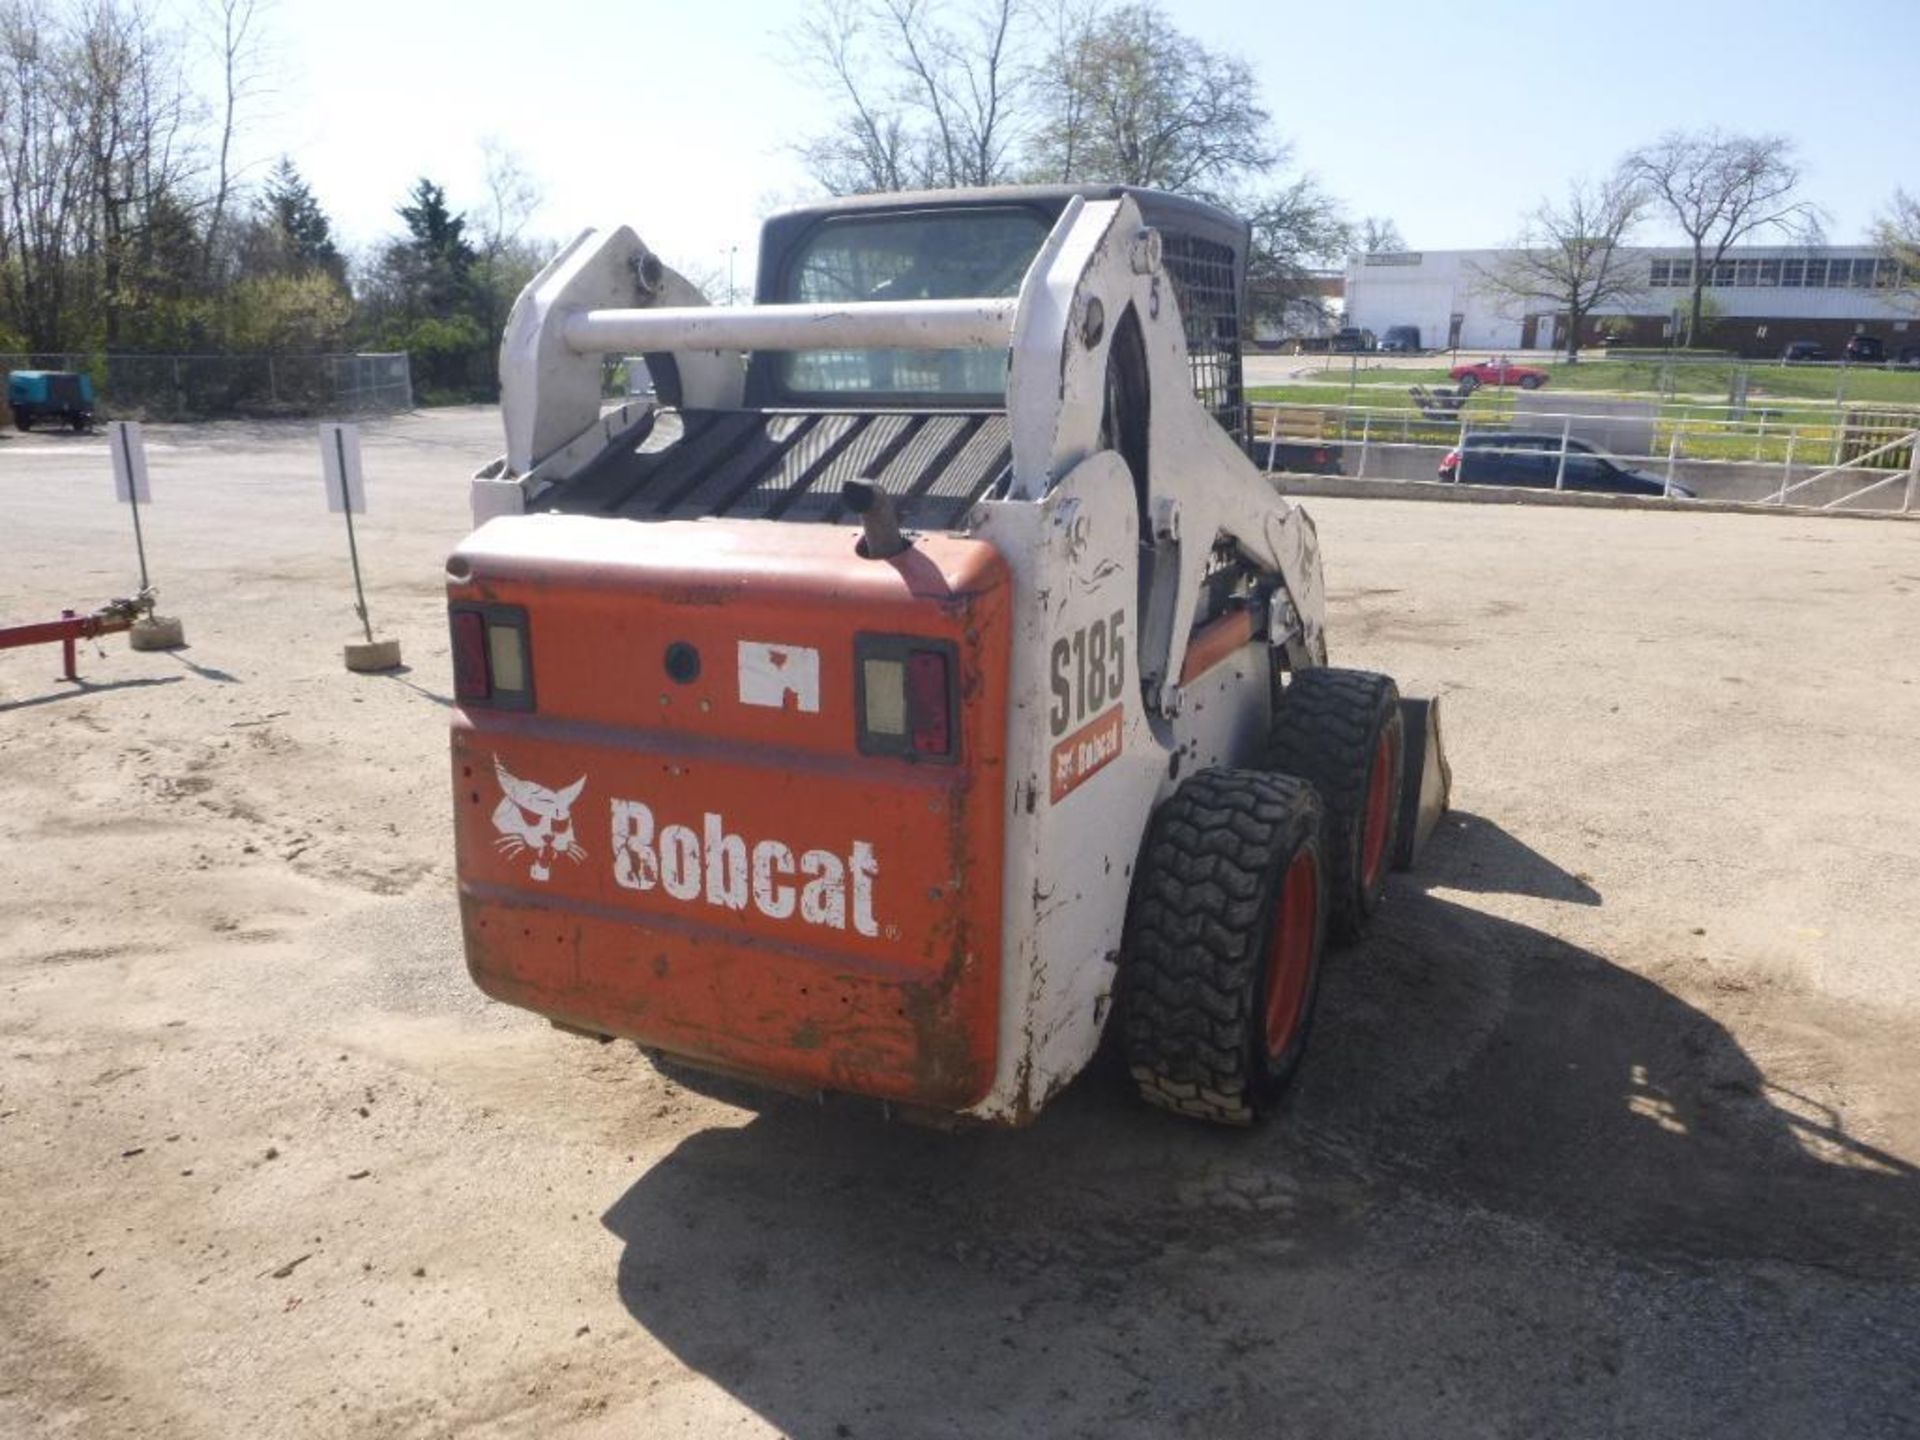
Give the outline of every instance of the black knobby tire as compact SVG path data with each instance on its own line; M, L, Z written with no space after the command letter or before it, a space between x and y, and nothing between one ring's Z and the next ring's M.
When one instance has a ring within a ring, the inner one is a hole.
M1196 773L1154 815L1136 878L1121 965L1121 1043L1129 1071L1147 1102L1195 1118L1245 1126L1269 1109L1301 1060L1313 1017L1325 934L1325 872L1319 801L1307 783L1256 771L1211 769Z
M1336 943L1354 940L1380 902L1395 849L1405 751L1404 728L1395 681L1377 673L1324 667L1298 671L1284 691L1274 721L1267 761L1272 771L1310 781L1325 807L1329 935Z
M1539 376L1525 376L1519 382L1520 389L1532 391L1541 388L1543 382Z

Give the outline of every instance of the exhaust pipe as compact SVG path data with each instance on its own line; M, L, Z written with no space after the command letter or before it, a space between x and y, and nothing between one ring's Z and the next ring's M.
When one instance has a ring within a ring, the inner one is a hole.
M847 480L842 486L841 499L847 508L861 517L863 532L858 548L862 557L878 560L890 559L910 548L910 542L901 530L897 505L891 495L874 480L867 478Z

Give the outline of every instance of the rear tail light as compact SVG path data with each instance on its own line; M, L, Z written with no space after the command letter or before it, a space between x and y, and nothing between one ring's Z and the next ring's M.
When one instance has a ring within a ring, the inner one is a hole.
M861 753L947 761L955 759L958 715L954 681L956 653L951 643L907 637L861 634L856 640L858 747Z
M528 620L524 607L508 605L463 605L452 606L450 614L455 693L461 703L509 709L533 709L533 692Z
M454 611L451 616L453 666L456 697L461 701L485 700L490 692L485 623L484 617L477 611Z
M906 665L909 729L914 751L921 755L944 756L951 754L950 686L947 654L937 651L918 650L909 654Z

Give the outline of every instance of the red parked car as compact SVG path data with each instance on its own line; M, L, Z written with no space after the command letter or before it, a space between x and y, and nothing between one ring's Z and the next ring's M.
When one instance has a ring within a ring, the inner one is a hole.
M1454 366L1449 372L1450 378L1469 391L1483 385L1499 386L1514 385L1527 390L1535 390L1546 384L1549 378L1546 372L1537 368L1514 364L1503 355L1489 360Z

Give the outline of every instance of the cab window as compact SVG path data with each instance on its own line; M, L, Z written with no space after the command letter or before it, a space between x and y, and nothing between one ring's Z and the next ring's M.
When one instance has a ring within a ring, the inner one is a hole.
M798 250L787 269L780 299L795 304L1013 297L1049 230L1044 217L1017 206L983 208L835 218L825 221ZM1000 405L1004 398L1006 355L1003 350L852 349L799 351L780 356L780 387L790 398L823 400L867 396L945 398Z

